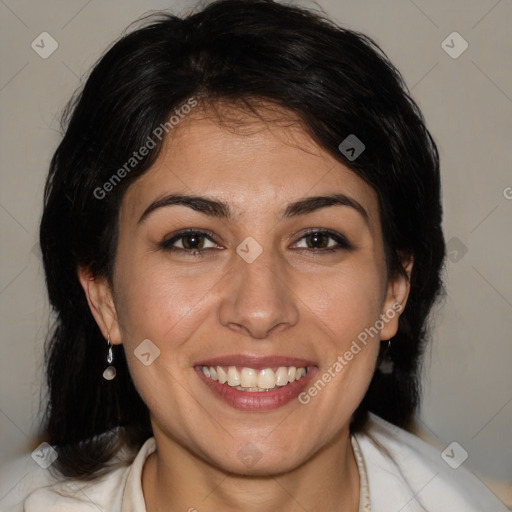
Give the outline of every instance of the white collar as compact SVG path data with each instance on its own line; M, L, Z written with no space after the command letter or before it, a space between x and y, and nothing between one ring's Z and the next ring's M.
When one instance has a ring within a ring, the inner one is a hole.
M142 446L132 464L128 472L122 496L121 512L146 512L145 502L142 489L142 473L145 462L149 456L156 451L156 443L154 437L150 437ZM350 439L356 461L359 474L360 488L359 507L358 512L371 512L368 481L366 469L363 457L358 443L355 437L351 435Z

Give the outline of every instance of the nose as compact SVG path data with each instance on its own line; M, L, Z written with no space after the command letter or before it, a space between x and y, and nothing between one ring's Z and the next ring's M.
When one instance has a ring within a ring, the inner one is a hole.
M237 255L234 256L234 263L225 279L225 287L219 309L219 318L222 325L256 339L264 339L280 330L296 325L299 318L299 311L297 307L297 299L290 286L284 262L280 261L278 255L272 255L270 250L264 250L260 256L252 263L248 263Z

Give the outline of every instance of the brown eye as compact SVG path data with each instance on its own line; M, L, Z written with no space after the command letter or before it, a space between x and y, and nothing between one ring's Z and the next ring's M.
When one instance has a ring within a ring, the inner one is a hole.
M314 233L308 234L305 238L308 248L321 249L327 248L329 245L329 239L332 237L321 232Z
M202 249L204 245L205 241L205 235L199 234L192 234L181 237L182 242L181 242L184 249Z
M198 254L209 249L218 249L221 247L215 243L209 233L192 230L178 233L160 243L160 247L165 250L186 252L192 254Z
M293 248L322 252L330 252L338 250L353 250L354 248L348 241L345 236L339 233L326 230L311 230L300 238L294 245Z

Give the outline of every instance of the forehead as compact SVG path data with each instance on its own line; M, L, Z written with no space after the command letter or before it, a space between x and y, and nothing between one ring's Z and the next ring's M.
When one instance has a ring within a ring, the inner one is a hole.
M198 108L178 124L166 137L160 155L150 169L129 187L123 200L122 216L136 217L155 198L171 193L206 195L230 204L233 213L243 215L261 214L262 210L278 212L284 208L285 204L303 197L342 193L352 197L362 204L367 211L371 220L378 221L377 197L375 191L351 170L312 140L294 114L271 105L259 108L256 113L230 105L223 105L209 108Z

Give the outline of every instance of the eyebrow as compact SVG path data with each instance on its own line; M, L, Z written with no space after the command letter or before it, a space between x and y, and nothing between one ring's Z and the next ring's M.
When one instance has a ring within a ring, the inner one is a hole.
M151 213L160 208L180 205L188 207L195 211L214 217L220 218L229 221L233 220L234 215L229 205L224 202L206 197L180 194L169 194L154 201L145 209L138 221L138 224L142 223ZM369 219L368 213L358 201L343 194L332 194L334 195L308 197L289 204L284 211L282 219L294 217L311 213L324 208L334 206L344 206L352 208L360 214L368 224Z

